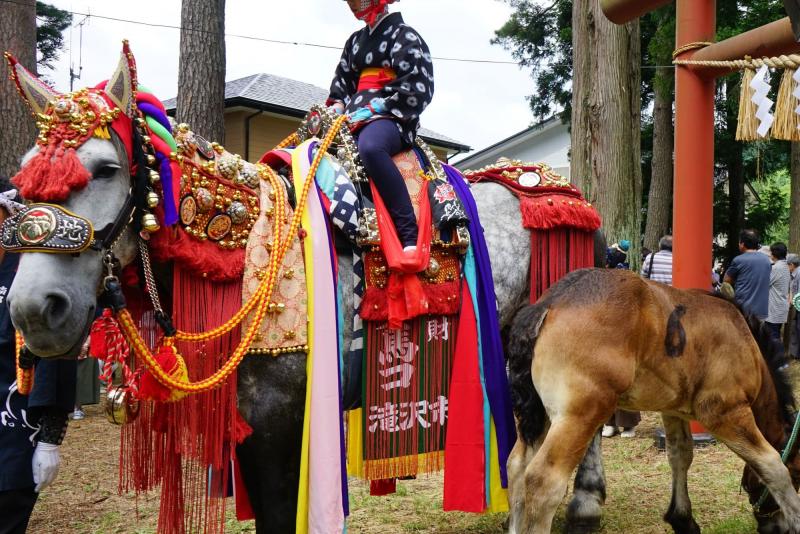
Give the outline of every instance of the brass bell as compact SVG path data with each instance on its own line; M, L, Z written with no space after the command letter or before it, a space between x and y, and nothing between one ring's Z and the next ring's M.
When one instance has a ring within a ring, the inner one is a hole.
M149 180L151 184L155 184L159 182L160 180L160 176L158 172L153 170L150 170L149 176Z
M153 165L156 163L156 159L154 155L148 154L146 157L148 165Z
M110 387L107 392L105 403L105 411L108 421L114 424L122 425L133 421L137 416L139 412L139 401L133 398L129 389L121 387Z
M142 228L146 231L150 233L154 233L160 229L160 225L157 218L152 213L147 213L142 216L141 223Z
M159 198L158 194L152 191L149 191L146 196L146 200L147 204L150 208L154 208L158 206L159 202Z
M430 256L429 264L425 272L427 276L432 278L436 276L440 271L441 267L438 261L434 258Z

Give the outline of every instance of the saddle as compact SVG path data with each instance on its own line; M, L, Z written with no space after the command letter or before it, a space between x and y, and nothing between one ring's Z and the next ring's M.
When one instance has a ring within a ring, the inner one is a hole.
M523 225L531 232L530 301L534 302L553 284L570 271L594 265L594 233L601 228L601 220L597 211L568 179L555 172L545 163L528 163L501 157L496 163L477 170L466 170L464 176L471 183L493 182L505 187L519 199Z

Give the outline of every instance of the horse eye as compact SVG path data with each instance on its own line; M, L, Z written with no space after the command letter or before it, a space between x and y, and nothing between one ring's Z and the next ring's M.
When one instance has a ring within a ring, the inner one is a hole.
M120 168L118 165L109 164L102 166L94 172L93 179L108 179L114 176Z

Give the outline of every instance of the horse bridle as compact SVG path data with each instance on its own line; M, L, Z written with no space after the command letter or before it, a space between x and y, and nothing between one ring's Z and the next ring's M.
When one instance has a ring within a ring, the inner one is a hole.
M132 222L136 206L131 189L129 189L124 204L114 220L96 233L92 224L89 220L58 205L46 203L32 203L4 221L0 235L0 244L8 252L29 252L62 253L77 255L86 250L93 250L103 253L111 250L128 224Z

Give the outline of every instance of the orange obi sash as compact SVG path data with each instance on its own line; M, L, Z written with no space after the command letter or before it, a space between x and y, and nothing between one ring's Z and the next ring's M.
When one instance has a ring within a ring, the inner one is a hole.
M360 76L357 88L357 92L372 89L381 89L397 78L396 73L390 68L367 68L362 71Z

